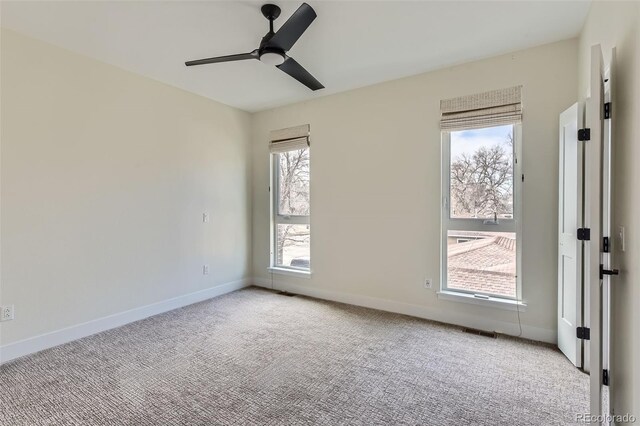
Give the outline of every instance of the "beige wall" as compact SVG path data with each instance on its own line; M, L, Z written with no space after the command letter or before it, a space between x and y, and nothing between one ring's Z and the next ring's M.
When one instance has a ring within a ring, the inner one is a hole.
M640 278L640 246L640 195L637 184L640 179L638 164L640 157L640 34L640 2L594 2L580 37L579 48L579 95L582 100L588 95L590 47L599 43L602 47L607 69L611 61L611 48L616 47L615 73L612 77L614 90L612 123L614 127L613 146L613 231L623 224L626 229L626 249L624 253L613 237L613 264L621 270L621 275L612 280L612 315L611 369L612 373L610 390L613 411L617 414L631 413L640 418L640 369L637 364L640 357L640 289L638 285Z
M249 115L195 95L23 36L3 29L1 75L2 111L1 148L2 304L15 304L16 320L2 323L2 345L249 276L250 242ZM202 212L209 211L212 222L202 224ZM210 264L210 276L201 274L204 263Z
M570 40L377 85L254 114L253 119L253 272L259 284L271 286L271 278L267 271L269 260L269 159L267 144L269 130L307 123L311 125L312 142L311 155L311 251L313 275L309 280L274 275L275 284L295 286L297 291L332 298L396 310L430 318L518 334L517 313L438 299L435 292L423 288L424 278L432 278L439 287L440 255L440 161L439 100L446 98L523 84L524 120L523 128L524 168L523 295L529 307L521 316L525 336L553 341L556 335L557 264L557 134L559 113L576 101L577 40Z

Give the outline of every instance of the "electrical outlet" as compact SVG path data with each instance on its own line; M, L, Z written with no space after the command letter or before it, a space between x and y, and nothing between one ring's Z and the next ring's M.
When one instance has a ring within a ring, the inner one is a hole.
M9 321L14 319L14 306L12 305L8 305L4 306L0 306L0 321Z
M432 279L428 278L426 278L424 284L424 288L428 289L432 289Z
M208 275L209 273L209 265L203 265L203 275Z
M203 222L204 223L208 223L209 221L209 214L206 212L204 212L202 216Z

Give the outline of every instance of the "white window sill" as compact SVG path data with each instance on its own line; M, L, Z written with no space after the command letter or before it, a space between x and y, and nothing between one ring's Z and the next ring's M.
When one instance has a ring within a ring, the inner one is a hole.
M277 274L298 277L296 278L311 279L311 271L295 269L291 268L273 267L267 267L268 271L271 273Z
M439 291L437 294L439 299L447 300L478 305L500 309L525 312L527 306L525 302L509 299L504 299L495 297L481 298L476 297L472 294L452 291Z

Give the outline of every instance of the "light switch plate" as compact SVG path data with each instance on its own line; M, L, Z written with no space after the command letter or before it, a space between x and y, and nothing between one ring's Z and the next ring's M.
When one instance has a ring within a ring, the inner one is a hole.
M625 253L626 248L625 243L625 227L623 226L619 226L618 229L618 243L621 251Z
M11 305L0 306L0 321L9 321L14 319L14 307L15 306Z

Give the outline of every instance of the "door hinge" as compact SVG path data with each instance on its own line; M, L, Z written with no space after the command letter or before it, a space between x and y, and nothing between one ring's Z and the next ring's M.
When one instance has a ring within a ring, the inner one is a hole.
M609 253L610 251L610 244L609 237L603 237L603 247L602 249L603 253Z
M609 386L609 374L608 369L603 369L602 384L606 386Z
M580 240L586 241L590 240L590 228L579 228L577 231L577 239Z
M611 102L606 102L604 105L604 119L610 119L611 117Z
M581 141L586 141L590 140L590 128L586 128L582 129L579 129L578 132L578 140Z
M590 328L584 327L577 327L577 338L579 339L586 340L590 340Z

